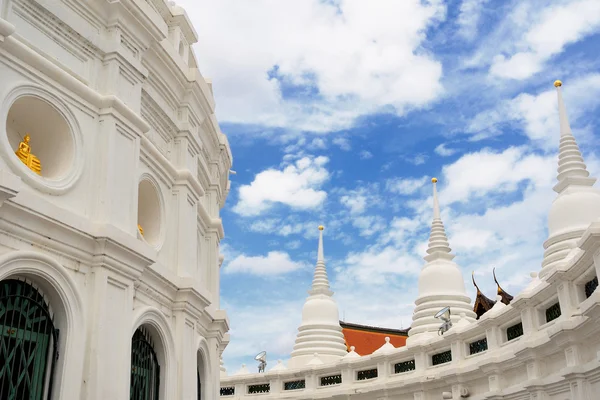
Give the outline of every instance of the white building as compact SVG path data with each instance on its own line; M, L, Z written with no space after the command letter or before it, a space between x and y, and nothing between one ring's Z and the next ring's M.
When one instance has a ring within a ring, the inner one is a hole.
M518 296L499 295L496 303L487 302L491 308L476 321L471 301L466 294L463 276L453 259L440 215L434 180L434 215L426 261L419 279L419 294L406 346L395 348L387 338L373 354L360 356L353 350L332 360L339 346L338 328L335 324L337 306L327 305L327 312L317 313L318 307L306 307L314 296L309 297L302 314L302 322L289 366L280 363L266 373L252 374L245 368L234 375L221 377L221 398L246 399L434 400L441 399L506 400L600 400L600 290L596 290L600 273L600 191L595 188L569 126L561 92L561 83L556 81L561 131L556 191L558 195L554 201L549 216L549 238L544 244L545 251L540 274L532 273L532 281ZM333 301L328 292L321 240L312 293L319 276L323 293L318 301ZM445 306L452 307L452 327L442 336L437 331L442 321L435 319L434 314ZM313 358L294 356L301 350L303 355L313 351Z
M121 400L214 399L218 397L220 354L228 342L228 319L219 306L219 243L224 234L219 212L229 191L228 175L232 160L229 145L215 118L211 84L201 76L190 46L199 39L183 9L163 0L72 1L0 0L0 307L0 400Z

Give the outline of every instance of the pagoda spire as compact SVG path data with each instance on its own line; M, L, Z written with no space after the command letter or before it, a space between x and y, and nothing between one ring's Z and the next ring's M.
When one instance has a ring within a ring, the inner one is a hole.
M560 127L560 136L558 168L558 182L553 189L558 193L560 193L573 184L581 186L592 186L595 182L596 178L589 178L589 173L576 140L571 130L562 94L562 82L558 80L554 82L557 92Z
M453 321L458 322L461 314L464 314L464 323L474 322L477 316L470 303L470 299L467 295L461 270L453 260L455 256L451 252L449 243L441 217L437 189L437 179L433 177L433 218L427 251L425 258L426 263L420 273L418 285L419 293L415 303L415 309L407 343L411 343L437 336L437 332L441 322L433 316L445 306L450 306Z
M445 230L444 225L441 219L439 203L437 191L437 178L432 178L433 194L433 218L427 252L428 256L424 257L427 261L431 261L441 255L445 254L449 254L451 250Z
M581 153L570 127L562 94L562 81L555 81L554 85L557 91L558 108L560 128L560 142L559 146L557 183L554 188L558 195L553 202L548 215L548 238L544 243L544 255L542 263L542 269L539 276L543 279L560 265L564 264L569 258L569 254L577 247L577 243L591 223L600 217L600 191L593 186L596 180L588 172Z
M323 232L324 228L321 224L318 229L319 229L319 238L317 256L317 260L314 273L311 290L309 292L310 295L317 294L324 294L330 296L334 293L330 290L330 286L328 278L327 273L324 256L323 243Z
M289 369L300 368L315 362L315 353L318 353L318 359L323 363L337 362L347 353L347 349L339 320L339 312L338 307L332 295L326 269L323 247L323 226L319 226L319 239L316 264L311 288L308 292L309 296L306 300L302 310L302 321L299 327L294 347L288 365Z

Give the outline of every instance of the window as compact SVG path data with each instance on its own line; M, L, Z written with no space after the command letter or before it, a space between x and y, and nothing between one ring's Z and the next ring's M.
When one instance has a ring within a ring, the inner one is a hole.
M507 336L507 341L510 341L519 337L523 335L523 326L522 322L520 322L507 328L506 332Z
M32 285L26 282L18 280L5 280L0 283L0 399L7 400L39 400L51 398L52 378L55 362L58 357L57 341L58 337L58 331L54 326L50 309L42 294Z
M585 284L584 289L585 287L585 292L586 298L589 298L591 296L598 286L598 277L593 277L595 278Z
M270 391L270 385L271 384L267 383L265 384L249 385L248 388L248 394L265 393L269 393Z
M488 347L487 338L483 338L483 339L478 340L469 344L469 351L470 355L472 355L480 353L488 350Z
M450 362L452 361L452 357L451 350L446 351L441 353L435 354L432 357L432 365L437 365Z
M378 377L378 372L377 368L372 369L359 371L357 373L357 380L364 380L373 379Z
M415 359L398 363L397 362L394 366L394 370L396 374L415 370Z
M321 386L328 386L332 385L341 384L342 383L342 379L341 374L337 374L339 375L335 375L322 377L320 379Z
M221 387L220 390L220 396L233 396L235 393L235 387Z
M159 400L160 375L160 368L157 358L150 336L146 330L142 328L138 328L132 337L131 366L130 400Z
M284 385L284 390L295 390L304 389L305 387L305 381L304 379L302 380L293 381L285 382Z
M546 321L547 323L552 321L560 317L561 316L561 312L560 303L558 302L547 308L545 313L546 317Z

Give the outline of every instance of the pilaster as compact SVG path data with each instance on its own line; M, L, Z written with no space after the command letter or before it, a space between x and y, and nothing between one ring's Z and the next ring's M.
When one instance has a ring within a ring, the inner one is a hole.
M197 391L197 356L195 326L194 319L186 310L182 310L174 312L175 336L176 351L178 362L178 394L177 399L189 399L198 398Z
M100 267L94 267L89 276L90 291L92 300L89 307L87 353L85 375L85 399L89 400L100 399L124 399L129 397L129 388L131 353L131 340L133 332L133 281L118 275L113 271Z
M197 218L197 199L194 194L187 185L176 184L172 190L173 194L175 211L172 217L176 219L175 226L177 230L175 234L177 239L175 242L176 250L176 258L177 272L180 277L187 277L199 280L198 272L196 267L199 261L196 258L198 253L196 248L197 244L197 226L196 222Z
M95 170L89 183L89 190L94 196L90 196L93 202L93 219L97 222L111 224L132 235L137 236L137 192L138 186L136 181L139 155L139 140L134 132L127 128L113 115L108 112L99 117L99 128L95 138L95 158L89 163Z
M574 312L577 307L578 303L576 299L576 288L572 281L563 280L558 286L557 289L558 293L558 297L560 304L561 310L561 314L565 316L570 316Z

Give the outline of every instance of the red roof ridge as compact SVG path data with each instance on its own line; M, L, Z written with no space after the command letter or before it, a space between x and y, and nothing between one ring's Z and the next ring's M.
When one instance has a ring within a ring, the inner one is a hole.
M342 328L359 330L364 331L375 332L385 334L397 335L404 336L408 336L408 332L410 328L404 329L398 329L379 327L358 324L354 323L350 323L342 321L339 321Z

